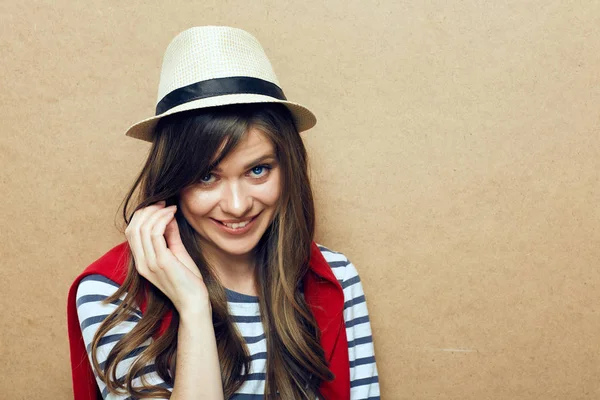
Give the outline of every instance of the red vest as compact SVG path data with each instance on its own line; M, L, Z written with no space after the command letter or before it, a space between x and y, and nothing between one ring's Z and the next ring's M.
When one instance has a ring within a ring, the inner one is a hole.
M346 333L343 315L344 303L343 290L317 246L313 242L311 249L310 271L306 277L304 285L304 296L314 315L321 332L321 343L330 369L336 377L333 381L323 383L319 389L324 399L339 400L350 400L349 358ZM67 314L74 396L74 400L102 400L97 395L98 391L94 375L86 351L79 323L76 307L76 293L79 282L86 276L99 273L122 286L126 276L129 253L127 242L123 242L112 249L88 267L73 282L68 295ZM168 326L169 315L162 321L161 332ZM142 312L146 311L142 304Z

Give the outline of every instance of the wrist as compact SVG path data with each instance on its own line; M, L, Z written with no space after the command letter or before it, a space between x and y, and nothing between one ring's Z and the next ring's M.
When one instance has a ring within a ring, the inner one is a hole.
M209 305L204 305L196 304L182 308L179 312L180 321L186 324L196 324L200 322L209 321L212 326L212 309L209 302Z

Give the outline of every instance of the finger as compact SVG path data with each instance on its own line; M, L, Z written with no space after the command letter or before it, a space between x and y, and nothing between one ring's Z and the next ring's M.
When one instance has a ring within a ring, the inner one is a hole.
M140 225L145 221L146 208L135 211L125 231L126 237L133 255L136 268L142 276L146 276L146 271L147 269L145 256L140 233Z
M182 242L177 222L176 218L173 218L166 227L165 232L165 238L167 242L168 247L172 250L174 254L180 253L182 249L186 249L185 248Z
M135 223L137 220L137 227L147 218L147 216L160 209L165 208L166 201L161 201L139 209L135 211L130 222L130 225Z
M148 278L149 272L145 257L140 231L140 227L146 219L148 214L165 206L165 202L161 201L150 206L139 209L135 211L125 231L125 235L127 239L134 259L134 263L137 271L141 276Z
M154 226L161 217L172 212L169 208L161 208L163 209L154 210L141 225L140 230L141 241L143 248L144 255L148 268L153 271L158 267L156 259L156 252L152 240L152 235L158 235L162 236L164 233L164 227L162 232L154 230Z
M164 236L168 247L176 258L198 277L202 278L202 277L195 263L189 254L182 241L176 218L173 218L166 227Z
M157 263L159 268L164 268L174 261L177 262L177 260L167 246L167 243L165 239L165 233L166 227L174 217L175 209L174 207L168 207L165 211L156 221L152 229L150 236L154 250Z
M164 208L165 201L161 201L153 205L143 208L136 210L133 215L125 231L126 235L130 235L137 234L142 224L146 221L147 217L157 210Z

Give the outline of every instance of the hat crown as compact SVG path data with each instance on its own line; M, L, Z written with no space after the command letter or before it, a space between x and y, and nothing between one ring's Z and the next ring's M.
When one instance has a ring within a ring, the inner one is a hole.
M289 110L298 133L311 128L316 124L316 117L311 111L302 105L288 100L281 88L270 62L258 40L248 32L236 28L217 26L205 26L187 29L176 36L167 47L163 60L154 115L136 123L127 130L126 134L131 137L147 141L153 141L157 123L162 118L182 112L229 105L256 104L281 104Z
M279 82L267 57L262 47L256 38L246 31L237 28L214 26L204 26L191 28L178 34L168 46L164 55L158 91L157 103L172 91L195 83L217 78L236 77L248 77L257 78L271 82L279 87Z

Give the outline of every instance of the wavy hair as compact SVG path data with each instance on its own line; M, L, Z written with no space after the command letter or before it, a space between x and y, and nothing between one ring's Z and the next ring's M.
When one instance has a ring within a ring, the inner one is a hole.
M256 104L219 107L185 112L165 117L157 124L154 140L145 164L123 202L123 219L127 225L136 210L162 200L169 204L178 204L180 192L186 187L197 182L233 150L250 128L256 128L265 134L274 144L282 176L281 198L274 219L255 249L256 264L255 275L261 316L266 336L267 350L265 398L304 399L322 398L318 388L322 382L333 378L320 343L320 331L302 293L303 281L309 267L310 248L314 233L314 204L308 173L306 150L289 111L280 104ZM118 307L101 325L94 337L91 350L94 369L111 392L129 394L134 397L169 397L171 392L160 386L148 384L143 378L145 367L150 363L155 363L157 374L168 383L174 383L179 319L176 309L164 294L137 273L131 253L125 283L104 302L109 303L125 297ZM203 255L196 231L187 223L179 207L175 215L183 243L202 274L209 293L225 398L231 397L244 383L250 370L250 359L247 347L228 312L226 294L213 269ZM96 354L101 338L130 316L144 299L147 306L144 314L132 330L116 343L102 366L98 362ZM137 357L123 379L117 379L117 364L131 356ZM174 313L171 322L163 336L156 337L163 317L170 311ZM139 375L142 379L142 387L133 387L132 382Z

